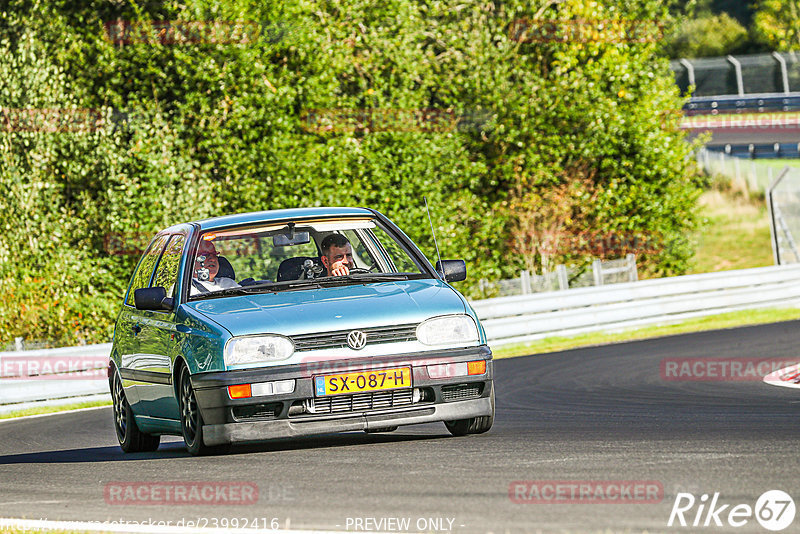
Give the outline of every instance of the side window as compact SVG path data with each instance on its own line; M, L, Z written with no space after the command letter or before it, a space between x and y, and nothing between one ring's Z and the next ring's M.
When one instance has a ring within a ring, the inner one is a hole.
M364 244L362 234L354 230L346 230L341 231L351 244L353 252L355 264L355 267L368 268L376 263L371 257Z
M373 230L373 234L382 245L394 266L397 272L420 272L421 268L413 261L409 254L402 245L385 232L386 231L379 227Z
M167 235L162 235L153 240L141 259L132 279L131 287L127 296L125 303L134 307L134 291L141 288L148 287L150 279L159 257L169 236Z
M170 240L159 262L152 285L154 287L164 287L169 297L174 297L174 290L177 279L178 271L185 241L185 236L181 235L173 235Z

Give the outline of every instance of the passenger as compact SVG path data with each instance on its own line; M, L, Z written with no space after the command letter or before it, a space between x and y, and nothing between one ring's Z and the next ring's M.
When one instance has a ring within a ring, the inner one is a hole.
M195 260L190 294L194 295L211 292L218 291L229 288L240 287L240 285L230 278L222 276L216 276L219 272L219 266L218 253L212 241L202 240L199 246Z
M354 259L351 245L345 235L334 233L325 237L321 244L322 255L320 259L327 272L327 276L344 276L349 274L351 269L354 265Z

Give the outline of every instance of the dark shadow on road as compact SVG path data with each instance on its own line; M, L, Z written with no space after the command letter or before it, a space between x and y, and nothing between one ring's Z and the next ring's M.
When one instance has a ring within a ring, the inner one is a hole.
M117 446L80 448L15 454L0 455L0 465L23 464L86 463L155 460L165 460L190 456L182 442L175 441L161 444L158 451L126 454ZM289 439L284 439L234 446L228 454L233 455L260 452L276 452L376 444L383 443L435 440L451 437L447 433L431 434L405 433L400 430L392 433L380 434L368 434L359 432L335 434Z
M258 443L238 445L231 449L231 454L261 452L277 452L301 450L387 443L446 439L452 436L446 431L438 434L429 434L407 433L400 430L390 433L370 434L359 432L332 434L289 439L281 439Z

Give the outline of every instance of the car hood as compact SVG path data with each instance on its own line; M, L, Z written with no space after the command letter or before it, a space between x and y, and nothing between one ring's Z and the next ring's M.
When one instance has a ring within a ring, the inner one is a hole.
M309 333L417 323L434 316L466 312L465 303L456 291L436 278L420 280L398 281L315 289L227 297L190 302L185 305L225 328L234 336L264 333L273 333L289 336Z

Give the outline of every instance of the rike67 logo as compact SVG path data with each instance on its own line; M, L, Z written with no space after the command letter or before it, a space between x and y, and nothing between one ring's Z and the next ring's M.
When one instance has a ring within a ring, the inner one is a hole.
M691 493L678 493L668 520L667 526L694 527L744 527L753 517L764 528L771 531L780 531L791 525L794 519L796 510L794 501L786 492L779 490L769 490L762 494L756 501L754 507L744 503L733 505L720 501L720 493L716 491L710 499L708 494L704 494L698 499Z

